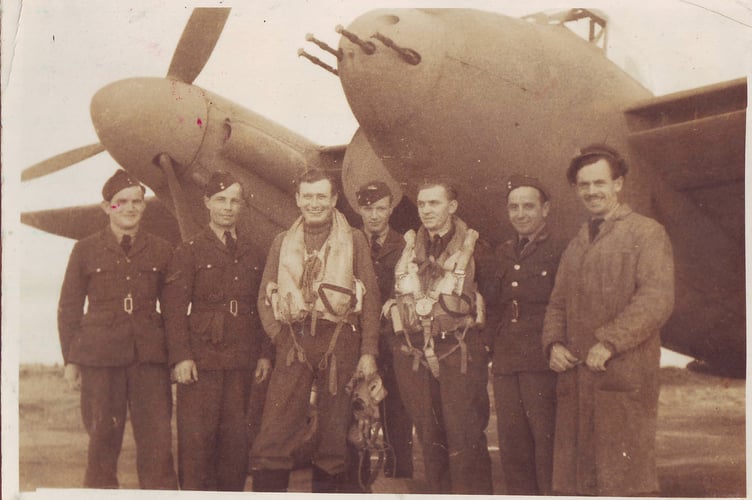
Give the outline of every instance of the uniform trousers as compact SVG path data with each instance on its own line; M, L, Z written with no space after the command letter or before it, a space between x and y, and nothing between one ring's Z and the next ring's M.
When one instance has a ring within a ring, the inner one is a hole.
M168 367L164 364L134 364L127 367L101 367L81 366L81 410L83 422L89 436L87 467L83 486L93 488L118 488L117 463L121 449L127 412L130 411L130 418L136 445L136 455L139 486L144 489L176 489L177 485L171 449L171 423L172 397Z
M333 357L327 359L326 367L318 366L328 348L335 329L335 323L318 320L314 336L307 326L303 334L293 333L285 326L276 338L276 360L267 392L260 432L252 447L251 456L251 469L256 470L291 470L295 462L295 454L308 436L310 429L308 425L311 389L315 383L317 395L317 425L311 463L328 474L333 475L344 472L347 433L352 416L350 397L345 391L345 387L354 374L358 362L360 346L360 335L347 324L343 325L333 351ZM295 335L295 339L306 355L303 362L296 356L288 358L293 342L291 335ZM336 394L331 394L329 386L332 363L335 363Z
M504 473L507 490L505 494L516 495L550 495L553 458L553 440L555 424L556 396L556 373L552 371L533 371L494 375L493 383L502 469Z
M385 334L380 337L380 347L379 366L383 384L387 391L387 395L381 405L381 415L385 440L393 452L387 454L384 467L384 476L398 478L411 478L413 474L412 443L413 431L413 424L402 400L394 368L392 345L398 339L391 333L388 339Z
M420 364L417 371L413 371L413 357L401 352L400 347L404 342L396 342L393 353L395 372L403 402L414 423L417 435L422 447L428 493L492 494L491 465L485 432L489 419L490 405L487 389L488 373L488 358L478 331L469 330L465 338L467 349L467 373L461 373L461 352L459 348L440 362L440 372L437 380L426 366ZM435 353L440 357L458 344L452 335L443 340L436 336ZM423 346L422 334L410 338L414 346Z
M249 442L249 431L246 413L250 395L252 373L251 369L205 370L198 369L198 381L191 384L178 384L177 395L178 455L180 485L183 490L242 491L247 477Z

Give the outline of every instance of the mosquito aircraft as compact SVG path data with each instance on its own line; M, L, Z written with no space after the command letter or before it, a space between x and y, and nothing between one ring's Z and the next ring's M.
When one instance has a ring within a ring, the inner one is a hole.
M323 147L231 101L192 84L209 58L228 18L229 8L199 8L192 11L165 77L133 78L108 84L92 97L90 112L100 142L69 151L27 168L21 178L26 181L60 170L104 151L155 192L143 221L146 228L176 241L189 238L207 221L201 191L214 169L233 172L243 184L247 205L240 227L254 232L260 251L265 251L276 233L289 226L296 216L292 179L305 168L320 167L339 172L346 199L352 203L356 186L375 177L383 178L402 199L394 217L404 229L414 224L416 185L425 176L438 174L454 178L461 194L460 214L492 245L507 237L510 230L496 216L508 174L521 171L545 179L557 204L549 220L564 235L572 235L585 216L562 174L577 149L593 142L606 142L622 152L630 166L624 198L639 212L653 216L665 225L674 244L677 288L675 312L662 333L664 346L697 358L727 372L745 373L744 172L746 82L745 78L657 98L604 56L602 47L607 21L598 13L577 8L554 16L541 14L518 19L481 11L456 9L393 9L368 12L346 27L339 26L340 42L335 49L310 34L311 48L298 53L338 77L359 127L348 145ZM22 222L57 235L80 239L104 224L98 205L25 213ZM585 40L567 28L567 22L579 19L589 22L590 34ZM353 215L343 198L342 209Z

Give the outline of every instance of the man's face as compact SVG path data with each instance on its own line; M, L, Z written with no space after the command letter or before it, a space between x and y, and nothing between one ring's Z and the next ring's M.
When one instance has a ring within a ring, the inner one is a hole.
M122 231L130 231L137 230L145 209L144 193L139 186L130 186L116 193L110 202L104 201L102 203L103 210L109 216L111 225Z
M578 195L589 212L593 216L606 216L618 203L618 194L622 188L623 178L612 179L611 170L608 162L604 159L599 159L597 162L583 167L577 172L576 181L576 187Z
M230 230L235 227L243 203L242 194L242 188L239 183L235 183L224 190L216 193L209 197L204 196L204 201L205 205L209 211L212 224L220 228Z
M449 200L446 190L443 186L431 186L433 187L423 189L418 192L417 200L419 216L424 227L431 233L443 233L448 230L451 224L451 216L456 212L458 205L457 200Z
M536 188L528 186L522 186L510 191L507 202L507 208L510 221L517 232L521 236L529 236L535 234L545 223L545 219L548 215L549 207L548 201L542 202L542 195Z
M337 202L337 196L332 194L332 186L329 180L324 179L311 183L304 182L300 184L296 196L296 203L302 214L305 224L310 225L320 225L326 223L330 218Z
M387 196L369 205L359 207L359 213L363 221L364 229L370 234L381 234L386 231L392 211L390 196Z

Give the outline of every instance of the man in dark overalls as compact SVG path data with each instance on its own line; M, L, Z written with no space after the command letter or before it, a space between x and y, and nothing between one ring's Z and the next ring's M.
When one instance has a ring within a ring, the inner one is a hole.
M76 243L70 256L59 300L58 322L66 379L71 385L81 390L81 409L84 425L89 435L88 458L83 486L93 488L118 488L117 463L121 447L128 408L135 440L139 487L146 489L176 489L177 485L171 451L171 420L172 402L165 336L161 317L156 308L173 248L168 242L139 229L145 208L144 187L123 170L119 170L104 184L102 208L109 217L108 227ZM83 308L88 299L88 310Z

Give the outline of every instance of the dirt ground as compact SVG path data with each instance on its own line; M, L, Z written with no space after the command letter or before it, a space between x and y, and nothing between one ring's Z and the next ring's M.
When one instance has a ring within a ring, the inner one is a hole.
M663 368L657 439L658 447L658 468L662 496L680 497L746 497L745 434L745 384L743 380L726 379L675 368ZM61 377L62 370L58 367L22 366L20 370L19 415L19 482L21 491L33 491L39 488L80 488L85 466L87 438L80 419L78 393L68 389ZM423 488L419 448L416 452L416 477L412 480L377 479L373 491L383 493L420 493ZM128 425L118 468L121 488L137 488L137 478L135 474L135 449ZM499 494L505 492L498 457L495 418L493 414L487 431L494 467L494 491ZM309 491L310 472L304 469L293 474L290 490ZM250 477L245 488L250 490Z

